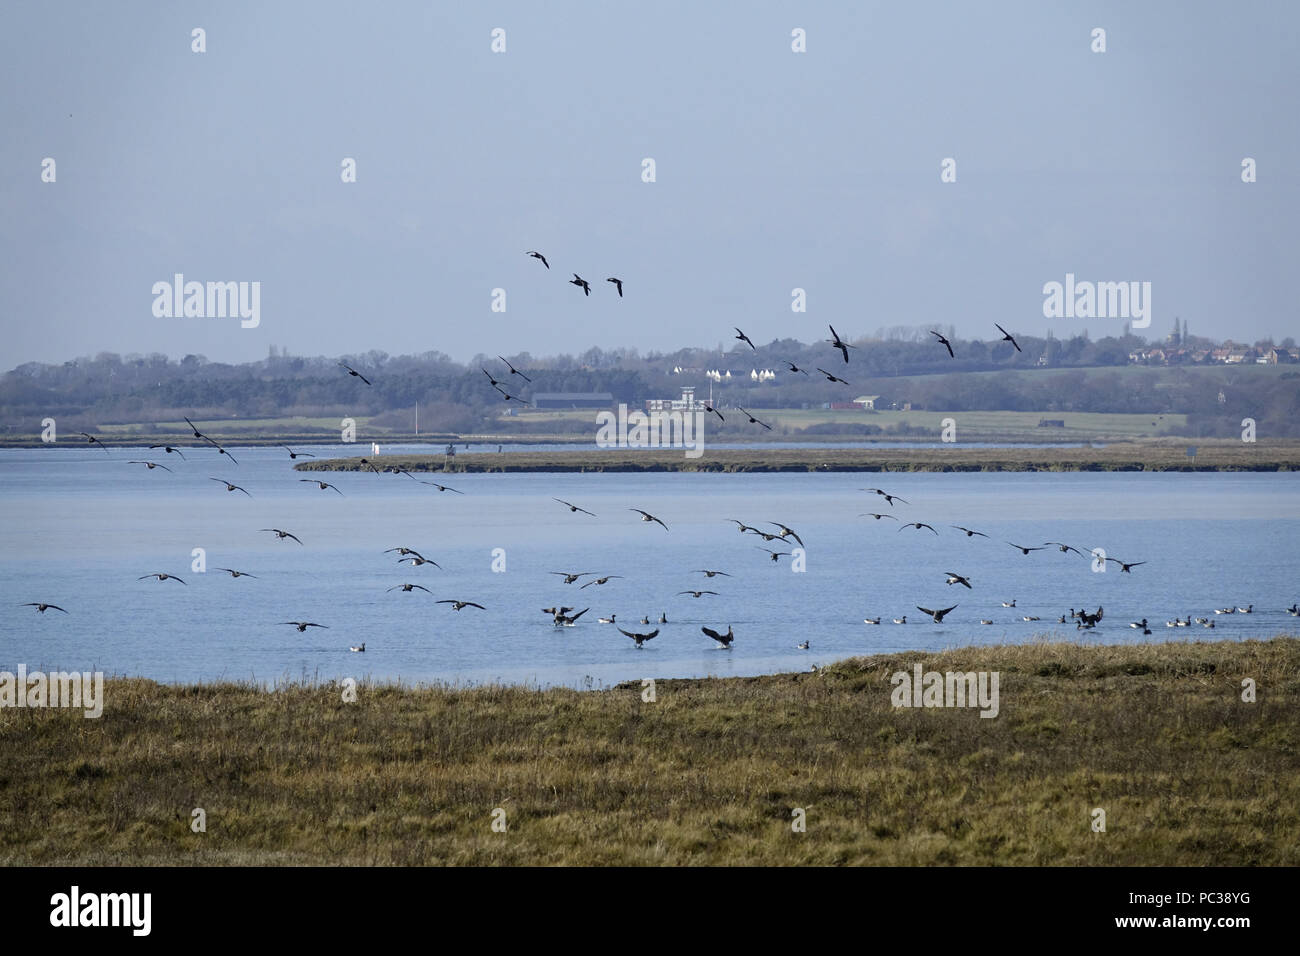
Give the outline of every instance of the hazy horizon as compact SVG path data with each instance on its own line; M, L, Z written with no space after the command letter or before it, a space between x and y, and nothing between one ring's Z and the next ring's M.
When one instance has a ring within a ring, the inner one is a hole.
M817 342L831 323L848 339L898 325L953 325L961 338L992 339L994 321L1025 336L1120 335L1125 318L1045 318L1043 284L1065 280L1150 283L1150 326L1133 331L1158 340L1180 316L1191 334L1242 341L1298 335L1293 284L1300 188L1283 164L1299 148L1300 72L1293 55L1300 9L1288 4L1096 4L1087 8L830 5L813 10L764 1L735 12L668 2L648 11L573 4L436 10L405 2L362 11L336 4L106 7L13 3L0 10L5 95L0 101L4 272L0 276L5 368L99 353L200 354L215 362L259 361L272 345L300 356L441 351L463 364L479 353L577 354L593 346L666 352L725 344L738 325L759 345L784 337ZM259 324L245 329L238 318L156 317L154 284L187 281L260 283ZM941 163L956 159L956 183L941 182ZM792 289L806 290L806 312L791 311ZM205 30L206 53L191 52L193 28ZM575 271L592 283L589 297L567 282ZM345 158L356 160L356 183L340 181ZM493 289L506 290L506 312L492 312ZM656 182L642 182L643 158L654 158ZM1245 157L1255 161L1257 182L1241 181ZM792 52L794 29L806 30L806 52ZM1092 52L1096 27L1105 28L1106 52ZM493 53L493 29L505 30L505 52ZM42 181L44 159L55 160L55 182ZM625 280L620 299L606 276ZM551 268L524 254L541 250Z

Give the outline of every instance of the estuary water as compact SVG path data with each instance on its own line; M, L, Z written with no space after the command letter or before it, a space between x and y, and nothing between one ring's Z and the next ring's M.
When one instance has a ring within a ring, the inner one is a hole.
M184 449L187 461L159 450L80 447L0 450L0 669L95 670L168 682L371 678L382 681L600 686L633 679L773 673L870 653L1032 641L1046 635L1089 643L1264 638L1300 629L1286 611L1300 596L1300 473L509 474L428 476L464 493L443 492L400 475L310 473L337 486L342 494L303 481L282 449L230 447L238 466L207 448ZM1126 573L1053 548L1023 556L1006 542L1038 547L1049 540L1143 564ZM803 538L803 553L772 560L759 547L790 553L798 545L739 533L729 517L772 532L781 521ZM1072 608L1106 608L1101 626L1083 633L1057 619ZM590 610L574 628L556 628L542 609L559 604ZM603 585L565 584L552 570L617 575ZM641 649L600 618L614 615L628 631L661 633ZM410 547L441 565L410 566L385 549ZM1188 616L1213 618L1217 627L1166 628L1165 621ZM738 635L725 651L700 632L701 624ZM940 626L916 609L957 606ZM863 488L877 485L909 502L893 505ZM944 583L949 571L970 577L972 589ZM177 575L187 583L137 579L156 571ZM68 614L19 606L28 601L59 604ZM572 513L551 498L570 500L598 517ZM261 528L290 530L304 543L278 539ZM1215 608L1253 605L1255 612L1215 615ZM648 510L669 526L643 522L633 508ZM156 460L174 470L148 469L128 459ZM891 512L902 520L859 518L861 512ZM300 633L285 620L326 624ZM439 598L478 602L458 612ZM228 492L213 476L240 485L250 493ZM963 525L990 535L970 538L949 525ZM939 531L900 527L906 521L928 522ZM430 591L387 591L403 583L419 584ZM1148 618L1150 638L1127 624ZM718 569L731 575L707 578L695 569ZM304 450L337 456L338 445ZM237 580L217 567L249 572ZM717 591L695 599L684 590Z

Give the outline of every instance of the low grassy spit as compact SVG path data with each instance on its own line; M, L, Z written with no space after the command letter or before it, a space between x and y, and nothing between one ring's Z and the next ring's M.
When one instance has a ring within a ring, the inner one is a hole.
M1300 638L1265 641L1102 646L1050 643L860 657L812 672L751 678L659 681L648 703L640 683L594 692L503 687L418 689L361 684L351 704L334 685L288 685L272 690L237 684L170 686L124 678L108 682L102 719L67 710L0 710L0 862L7 864L750 864L1297 865L1300 847ZM917 662L928 670L1000 672L1000 714L984 720L975 709L893 709L889 676ZM807 832L792 832L792 809L806 808ZM206 810L207 832L191 832L191 811ZM1257 682L1257 702L1241 701L1243 677ZM1106 810L1106 832L1091 829L1095 807ZM505 810L506 832L491 830L493 809Z
M1163 441L1119 443L1103 447L1051 448L972 448L957 444L943 448L879 448L821 449L813 448L731 449L707 448L699 458L687 458L681 449L627 449L524 452L462 452L453 456L408 454L371 456L366 459L380 469L452 473L487 472L735 472L1034 471L1288 471L1300 468L1300 442L1284 441L1249 443L1223 441L1198 443L1195 457L1187 456L1188 443ZM303 471L365 471L359 457L322 459L296 464Z

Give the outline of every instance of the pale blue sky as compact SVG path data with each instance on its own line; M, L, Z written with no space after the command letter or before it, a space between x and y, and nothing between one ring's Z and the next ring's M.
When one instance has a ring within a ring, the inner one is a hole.
M851 338L897 324L955 324L959 335L988 337L994 321L1029 334L1118 333L1123 320L1044 319L1042 285L1073 272L1079 279L1151 281L1154 334L1181 315L1194 333L1249 339L1300 334L1296 295L1300 71L1297 3L465 3L5 3L0 9L0 243L0 367L100 352L200 353L227 362L265 357L269 343L301 355L442 350L463 361L478 352L578 352L592 345L662 350L724 343L738 324L760 345L776 337L823 338L827 322ZM151 286L178 271L188 279L261 281L261 326L243 330L236 319L154 318ZM340 183L342 158L358 160L358 183ZM1259 182L1241 183L1240 161L1256 158ZM1092 27L1107 29L1107 53L1090 52ZM594 284L590 299L566 282L575 270ZM492 288L507 289L507 313L489 311ZM191 53L190 30L207 29L207 53ZM957 159L957 183L939 182L943 158ZM793 287L807 289L808 312L790 312ZM656 159L658 182L640 182L642 157ZM807 30L807 53L790 52L792 28ZM57 183L40 182L42 158L57 160ZM506 29L507 53L490 52L492 28ZM551 272L523 253L532 248L550 257ZM626 279L621 301L605 276Z

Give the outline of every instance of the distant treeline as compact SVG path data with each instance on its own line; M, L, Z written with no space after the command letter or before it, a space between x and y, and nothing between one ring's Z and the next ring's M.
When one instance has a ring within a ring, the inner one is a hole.
M1129 353L1147 342L1133 335L1091 341L1085 333L1068 339L1020 337L1021 353L1009 343L961 340L945 329L955 346L955 360L933 340L858 340L847 365L829 344L778 340L752 351L747 345L640 355L634 348L537 358L523 352L505 356L533 382L512 375L496 356L480 355L465 365L440 352L394 357L375 351L333 359L274 354L261 361L232 365L189 354L177 362L161 354L120 356L110 352L57 364L27 363L0 376L0 432L31 435L45 416L58 417L62 428L93 429L99 425L202 419L368 416L376 426L411 432L417 403L421 431L478 432L558 432L564 426L519 415L504 424L498 417L506 405L481 368L525 400L541 392L606 392L635 409L651 398L678 398L682 386L694 385L700 398L712 392L718 408L816 408L866 395L880 395L877 408L956 411L986 410L1180 414L1191 416L1185 434L1228 436L1240 431L1242 418L1253 418L1273 436L1300 436L1300 371L1254 366L1127 368ZM369 387L338 366L341 359L374 382ZM820 366L852 384L831 383L815 370ZM752 381L750 372L776 371L772 380ZM719 383L708 376L714 370L732 375ZM790 361L811 374L788 371Z

